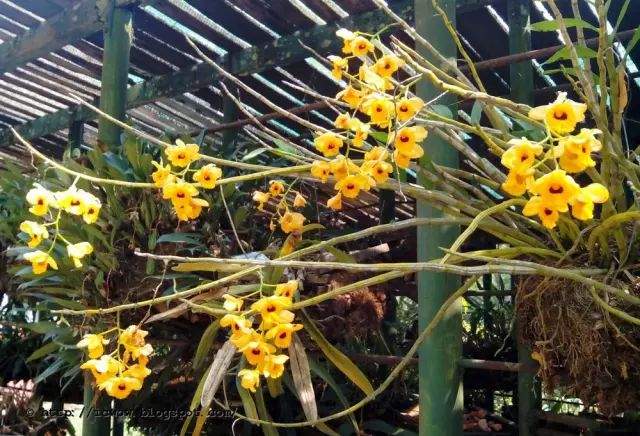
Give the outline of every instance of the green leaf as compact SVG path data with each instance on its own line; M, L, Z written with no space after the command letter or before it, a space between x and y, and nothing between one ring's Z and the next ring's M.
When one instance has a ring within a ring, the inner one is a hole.
M625 58L630 55L629 54L635 47L640 40L640 25L635 31L629 43L626 48L626 51Z
M193 360L192 364L194 369L198 369L203 363L206 356L209 352L216 337L217 333L219 329L219 322L216 320L210 324L204 332L199 343L195 354Z
M308 421L315 421L318 417L318 413L314 390L311 378L308 358L303 345L299 337L295 335L288 349L290 358L290 369L298 397L302 407L305 416Z
M480 121L482 116L483 108L483 104L478 100L476 100L472 106L472 110L470 116L471 122L474 124L479 124Z
M566 60L571 58L571 51L569 47L565 46L557 51L557 52L543 63L543 65L553 63L562 60ZM577 45L575 47L578 57L584 59L589 59L597 57L597 52L590 48L585 46Z
M349 358L328 342L324 336L317 328L313 322L303 309L302 313L304 320L304 324L305 330L314 341L329 360L346 376L367 395L373 393L374 389L367 377Z
M324 380L333 390L345 409L351 406L340 385L336 381L328 370L314 358L310 356L309 361L310 369L318 376ZM348 416L354 430L354 434L360 434L357 422L352 412Z
M47 356L57 350L61 346L57 343L53 342L49 342L36 350L27 358L25 362L27 363L41 358Z
M256 409L261 420L271 421L271 418L267 410L262 392L262 389L257 389L255 395L255 399ZM266 436L276 436L279 434L274 425L262 424L263 434Z
M432 105L431 108L434 112L442 116L450 119L454 119L454 117L453 113L449 107L445 105L437 104L436 105Z
M156 244L163 243L184 243L196 245L200 245L201 243L198 239L202 236L197 233L188 233L177 232L173 233L167 234L162 235L157 239Z
M329 247L325 247L325 250L332 254L337 262L346 263L356 263L356 259L354 257L347 253L342 250L332 246L327 246Z
M253 150L246 154L242 157L241 161L247 161L255 158L262 154L268 150L267 148L262 147Z
M39 383L60 370L65 363L63 359L57 359L54 363L49 366L41 373L35 378L34 383Z
M547 20L531 24L529 30L541 32L554 31L560 29L560 21L559 21L556 19L552 20ZM586 28L598 32L598 28L587 22L583 20L576 18L563 18L561 21L568 28L576 27L579 28Z
M388 134L385 132L375 131L371 131L370 133L369 131L369 136L373 137L374 139L382 144L386 144L388 139Z

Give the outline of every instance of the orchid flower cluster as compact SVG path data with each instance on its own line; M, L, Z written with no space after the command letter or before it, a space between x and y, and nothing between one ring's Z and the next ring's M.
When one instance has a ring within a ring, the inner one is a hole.
M293 297L298 289L298 283L295 279L276 285L273 295L262 297L251 305L250 311L241 312L244 303L243 299L227 294L223 296L225 300L223 307L230 313L221 318L220 325L231 330L230 342L242 353L250 367L240 370L238 374L242 387L254 393L260 384L260 376L273 379L281 377L284 371L284 365L289 358L286 354L282 354L282 350L287 349L291 343L294 333L304 327L300 324L293 324L295 314L289 310L293 304ZM260 315L261 321L257 329L252 328L254 319L248 317L252 312Z
M355 199L361 191L368 191L377 184L386 182L396 168L408 169L412 160L423 157L424 151L420 144L427 136L427 130L421 126L410 126L411 122L425 105L420 98L409 95L410 84L400 85L393 77L403 65L403 61L392 54L381 54L376 51L374 43L379 36L341 29L336 33L344 42L342 56L328 56L333 67L332 74L337 80L348 79L348 86L335 96L351 108L351 113L340 113L334 121L335 130L318 133L314 141L315 148L329 160L316 160L312 163L311 174L325 184L331 175L336 181L335 185L336 195L328 199L327 206L334 210L341 210L343 198ZM359 165L352 159L353 153L359 153L364 162ZM373 144L367 141L373 137Z
M550 229L556 227L560 214L568 211L570 206L572 217L584 221L593 219L595 204L606 202L609 198L609 193L606 187L599 183L592 183L584 187L580 186L569 173L577 174L596 166L591 154L600 150L603 146L596 136L602 133L596 129L582 128L577 135L573 134L577 124L585 120L586 105L568 99L565 93L560 93L554 103L534 108L529 113L530 118L544 122L547 129L547 137L541 141L533 143L525 138L510 141L510 147L502 155L501 162L509 171L506 181L502 185L503 190L513 196L519 197L528 192L531 195L523 210L525 216L538 216L544 226ZM546 161L553 161L555 168L536 179L536 170L541 170ZM543 144L548 142L550 146L545 154ZM540 160L535 162L540 155Z
M96 196L82 189L77 189L75 183L64 191L52 192L37 183L26 195L26 201L30 206L29 211L34 215L43 219L42 223L31 220L25 220L20 224L19 229L28 236L27 246L32 249L44 245L45 241L49 241L49 248L45 251L39 249L24 253L22 258L31 263L33 273L37 275L45 273L49 268L58 270L58 264L52 253L58 240L65 243L68 256L76 268L82 267L82 259L93 252L93 246L88 242L84 241L73 243L66 238L60 231L60 223L64 213L82 218L85 223L92 224L96 222L101 208L101 202ZM50 241L50 233L54 235Z
M280 180L271 180L269 183L269 188L267 192L257 191L253 192L253 199L258 205L257 209L264 212L264 206L272 199L278 200L275 211L272 215L269 226L271 231L275 231L276 227L276 220L280 225L282 231L287 234L301 231L306 219L301 213L289 210L292 208L301 208L305 206L307 202L303 195L299 192L292 189L292 186L286 187L284 181ZM290 193L295 195L292 204L290 205L287 198Z
M191 168L192 164L201 158L198 144L185 144L182 140L176 139L175 145L165 148L165 154L169 162L165 166L164 162L152 162L156 169L151 175L155 186L162 189L163 199L170 200L179 221L186 221L198 218L203 208L210 206L207 201L198 197L199 193L198 188L207 189L213 189L222 175L222 170L213 164L206 164L196 170ZM191 172L192 183L187 181L187 176Z
M152 373L147 367L149 357L153 352L153 347L144 340L148 333L134 324L123 330L116 328L100 334L87 334L76 346L86 348L89 359L79 367L82 369L90 371L99 390L105 390L108 395L118 399L128 398L132 391L137 391L142 388L145 378ZM117 347L109 354L105 354L104 346L111 342L104 337L113 330L118 330Z

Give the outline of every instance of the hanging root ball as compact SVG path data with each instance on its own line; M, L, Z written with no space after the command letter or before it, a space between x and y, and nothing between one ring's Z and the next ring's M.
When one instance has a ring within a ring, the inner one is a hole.
M559 389L567 395L580 398L585 405L595 405L603 415L612 415L640 408L640 326L621 320L598 305L587 288L573 281L532 276L522 280L518 283L516 309L517 319L521 326L521 339L533 348L533 357L540 362L539 376L543 382L544 389L550 394ZM640 309L612 297L603 296L609 305L640 318ZM639 295L640 290L632 285L630 292Z
M333 339L357 338L362 339L379 329L386 313L387 296L384 286L365 287L337 297L325 306L323 316L332 321L325 324L325 334ZM336 289L358 280L358 278L347 276L335 275L329 283L329 290Z

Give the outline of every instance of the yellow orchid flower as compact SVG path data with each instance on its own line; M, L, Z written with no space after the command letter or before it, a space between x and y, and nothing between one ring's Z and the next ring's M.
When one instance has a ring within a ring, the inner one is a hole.
M358 90L350 85L344 89L336 94L336 99L341 100L345 102L353 109L357 108L360 104L365 95L362 91Z
M224 309L231 312L240 311L245 301L229 294L225 294L221 297L225 300L223 304Z
M372 148L364 154L365 161L376 161L380 160L383 161L387 159L389 155L388 151L385 147L377 146Z
M501 185L503 190L509 194L516 197L524 195L526 191L530 188L534 181L534 174L535 170L532 168L523 168L521 169L514 169L510 170L505 181Z
M124 347L126 356L136 359L141 355L147 357L151 355L153 351L153 347L149 344L145 342L145 338L148 334L148 332L141 329L135 325L131 325L121 332L118 339L118 343Z
M275 352L276 351L276 347L266 342L260 337L256 340L248 343L239 349L243 354L247 360L251 365L258 365L264 362L266 356Z
M123 376L115 376L107 379L98 384L99 389L104 390L112 397L119 399L125 399L130 395L132 391L136 391L142 389L142 381L138 378L121 375Z
M215 188L217 182L222 176L222 170L213 164L207 164L194 173L193 180L198 183L202 187L206 189L211 189Z
M361 190L368 191L371 187L375 185L375 181L369 176L361 173L354 175L350 175L338 181L335 186L335 189L341 192L344 197L349 198L356 198Z
M185 167L200 158L199 147L197 144L186 144L180 139L176 139L175 144L166 148L165 153L171 165L178 167Z
M259 387L260 381L260 372L255 369L243 369L238 372L238 377L240 377L240 382L242 387L254 393L256 392L256 388Z
M340 180L348 176L350 173L359 172L360 169L351 159L347 158L343 155L339 155L329 163L331 171L336 180Z
M39 250L36 251L24 253L23 258L28 261L32 263L32 270L34 274L38 275L46 272L49 267L55 270L59 269L58 268L57 263L49 254Z
M553 229L556 225L559 218L559 211L554 204L545 202L543 198L539 196L533 196L526 204L523 209L523 215L528 216L532 216L537 215L544 226L549 229Z
M400 67L404 65L404 62L396 56L388 54L379 58L373 66L373 70L380 76L386 78L391 77Z
M166 183L163 187L163 198L170 200L174 206L189 205L192 198L198 195L198 191L193 184L180 180L174 181L176 182Z
M114 358L108 355L102 355L97 359L92 359L87 361L80 365L80 368L84 370L89 370L92 374L98 385L101 383L114 376L124 368L123 364Z
M87 334L77 343L77 347L83 348L87 348L88 355L90 359L96 359L104 354L104 345L109 343L109 341L99 334Z
M336 195L328 199L326 205L331 209L335 211L343 209L342 208L342 195L339 191Z
M373 95L364 102L363 106L363 110L370 118L370 123L378 126L381 128L385 128L389 125L390 121L395 115L395 107L394 103L383 95Z
M71 186L67 190L54 193L59 208L72 215L83 215L85 208L85 201L88 197L86 191L78 190L75 186Z
M36 222L27 220L21 223L19 228L23 232L27 234L30 238L27 244L29 248L33 248L37 247L41 243L43 239L47 239L49 236L49 234L46 227Z
M96 222L98 218L100 210L102 205L99 199L95 196L89 193L83 191L81 194L83 197L83 210L82 217L84 221L88 224L92 224Z
M87 255L91 254L93 251L93 246L88 242L81 242L79 243L67 245L67 254L72 260L76 268L82 267L81 259Z
M559 92L557 98L553 103L533 108L529 113L529 117L535 120L544 121L550 130L557 135L565 135L573 132L579 122L584 121L587 108L586 104L573 101L567 98L567 92Z
M326 183L330 174L331 168L329 163L324 161L314 160L312 163L310 171L312 176L318 179L323 183Z
M366 38L362 36L357 36L350 41L351 53L356 56L361 57L365 56L369 53L374 51L374 47L372 43Z
M336 31L336 35L342 39L343 43L342 52L345 54L352 54L351 41L355 40L356 35L355 33L345 28L341 28Z
M269 193L272 197L276 197L283 194L285 191L285 187L283 182L279 180L271 180L269 183Z
M412 98L404 98L396 103L396 109L397 117L399 121L403 122L407 121L416 115L424 106L424 101L416 96Z
M581 189L571 202L571 211L573 216L578 219L584 221L593 219L594 203L605 203L609 198L609 192L606 187L598 183L593 183Z
M540 196L544 204L561 212L566 212L570 201L576 196L580 189L580 187L571 176L567 175L565 171L557 169L541 177L534 182L530 189L531 193Z
M156 187L161 188L169 181L173 181L174 176L171 173L171 166L172 165L168 164L164 166L162 164L152 160L152 165L157 169L151 175L153 181Z
M274 345L279 348L288 348L291 342L293 333L302 329L303 328L302 324L282 323L284 324L279 324L273 327L266 332L265 338L273 341Z
M287 355L268 355L261 364L258 365L257 369L259 373L266 377L274 379L281 377L284 372L284 365L289 358Z
M511 146L501 155L501 162L506 168L522 170L533 166L536 157L543 153L543 147L538 144L533 144L525 138L520 139L513 139L507 143Z
M322 134L315 138L314 142L315 148L319 151L326 157L330 157L334 156L338 154L343 145L343 140L338 136L331 132L327 132Z
M383 161L366 161L362 166L362 171L375 179L376 183L383 183L388 180L389 176L393 171L393 167L390 163Z
M327 57L332 64L332 68L331 72L333 77L337 80L341 80L344 72L348 69L348 59L333 55Z
M410 156L416 153L416 145L424 140L428 135L427 130L421 126L414 126L412 127L405 127L390 135L389 141L394 144L395 149L399 151L406 156ZM413 157L414 158L422 157L421 155Z
M286 297L292 299L298 289L299 284L298 280L290 280L285 283L277 284L274 293L275 296L281 296Z
M350 115L347 113L340 113L336 118L333 123L336 128L338 129L345 130L349 128L350 123L352 119Z
M280 218L279 222L282 229L284 233L289 233L302 230L304 223L306 219L303 215L297 212L292 212L288 211Z
M26 195L26 200L31 206L28 210L35 215L42 216L48 212L50 207L57 207L57 203L54 194L40 185L35 183L33 188L29 190Z
M288 323L292 322L294 318L294 314L286 309L290 308L293 305L291 299L283 296L270 296L268 297L264 297L252 304L251 308L252 310L260 313L262 320L261 328L266 329L270 328L274 325L282 323Z
M597 129L584 129L583 127L578 135L562 138L554 149L555 156L559 158L560 167L564 170L570 173L577 173L585 170L589 168L595 167L596 163L592 158L591 153L601 151L602 145L595 135L602 132Z

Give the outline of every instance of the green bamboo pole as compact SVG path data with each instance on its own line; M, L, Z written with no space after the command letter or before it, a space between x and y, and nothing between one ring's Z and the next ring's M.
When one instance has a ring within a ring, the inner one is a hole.
M72 121L69 126L67 146L72 156L75 156L80 153L81 147L83 142L84 130L84 120L79 120L77 121Z
M462 355L462 340L461 305L459 301L450 307L441 321L434 329L432 337L421 346L419 357L419 377L420 409L419 434L431 436L453 436L462 433L463 396L461 370L458 364ZM417 276L419 312L419 328L424 329L434 317L444 302L459 286L459 278L453 275L428 272L420 272ZM447 58L455 59L457 54L455 44L430 0L415 0L415 29ZM458 226L443 226L438 229L418 229L417 240L418 262L441 257L443 253L439 247L450 247L459 233ZM454 168L458 167L458 155L454 148L435 135L431 135L423 147L428 151L423 159L429 159L438 164ZM416 93L427 102L442 92L423 79L417 86ZM423 201L417 201L417 216L421 218L442 216L440 212ZM442 0L438 2L453 23L455 22L455 0ZM452 106L455 102L454 98L444 95L438 103ZM419 182L429 188L429 182L420 177ZM432 58L428 52L422 52L423 57Z
M125 119L127 100L127 87L129 64L129 57L132 40L132 12L126 8L114 7L109 13L104 30L104 43L100 106L101 110L115 118L121 120ZM105 119L100 118L99 122L98 137L98 144L103 150L118 147L120 143L121 128ZM95 414L85 413L83 417L83 436L106 436L110 434L111 421L110 417L102 418L96 418ZM111 408L111 400L104 394L96 401L94 397L94 390L90 378L86 376L84 388L84 406L87 411L93 408L102 410ZM117 425L115 431L119 430Z
M539 407L540 396L534 373L526 371L518 372L517 393L518 417L519 436L533 436L536 432L536 411ZM530 0L513 0L508 2L509 48L511 54L529 51L531 47L531 36L529 28L530 16ZM511 63L510 74L511 98L517 102L529 104L533 104L534 88L534 72L531 62ZM516 323L516 340L519 363L526 367L535 367L535 363L531 357L531 349L520 340L520 326Z
M110 115L120 120L124 120L127 106L127 86L129 66L129 57L132 40L132 14L130 10L125 8L115 7L109 15L104 31L104 45L100 105L100 109ZM116 147L120 145L121 128L105 119L99 118L98 142L103 150Z

